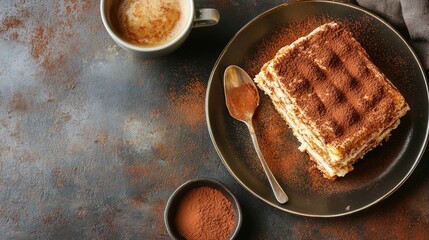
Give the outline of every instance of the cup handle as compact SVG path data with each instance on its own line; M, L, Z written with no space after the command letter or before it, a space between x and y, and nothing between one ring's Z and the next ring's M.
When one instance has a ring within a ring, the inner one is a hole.
M196 10L194 19L193 24L193 28L204 27L216 25L219 21L220 17L218 10L210 8L205 8L201 9Z

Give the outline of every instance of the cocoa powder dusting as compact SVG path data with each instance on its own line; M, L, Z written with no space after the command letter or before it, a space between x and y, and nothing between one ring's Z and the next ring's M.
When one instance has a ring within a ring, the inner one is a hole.
M288 54L282 56L274 66L282 77L282 81L292 98L297 99L296 104L313 121L320 125L330 126L319 131L326 144L336 141L340 142L364 127L370 132L377 129L380 124L389 124L387 120L381 123L380 120L391 111L395 111L395 107L393 93L400 94L382 79L377 78L375 74L370 72L369 68L376 68L367 56L366 52L353 38L352 34L340 25L330 23L324 26L324 30L319 32L313 32L311 38L303 40ZM296 78L307 80L302 84L294 82ZM310 55L308 57L300 56L300 54ZM316 58L317 63L311 59ZM323 69L317 65L323 65ZM305 93L316 93L310 95ZM343 61L340 59L348 59Z
M8 16L3 19L2 24L3 25L0 29L0 33L6 32L10 30L18 27L22 25L22 20L15 16Z
M76 55L82 47L82 45L92 41L81 41L78 35L79 29L86 26L94 30L99 27L99 21L95 22L88 18L85 14L94 9L95 5L92 1L86 0L82 1L72 0L67 0L63 2L55 2L51 4L49 8L51 16L43 20L34 18L36 9L29 9L26 3L16 4L14 10L9 12L0 21L0 38L21 45L26 46L30 55L35 63L39 65L38 74L39 79L48 84L62 84L67 88L74 89L77 85L77 78L80 73L71 63ZM86 38L91 38L96 34L86 34Z
M293 135L286 123L276 111L266 95L261 96L261 103L255 114L253 121L255 130L259 141L261 150L271 170L280 183L300 188L305 187L307 183L306 169L308 165L307 155L298 150L298 142ZM263 172L258 163L258 174L263 180ZM248 164L255 165L254 161L252 161Z
M130 178L129 183L132 187L133 186L145 184L148 179L150 179L152 183L152 191L160 191L166 186L172 186L183 176L189 176L195 169L190 168L183 170L182 168L180 174L173 174L164 167L161 162L157 161L150 161L145 163L134 163L127 167L126 172ZM165 178L168 174L169 178Z
M208 187L199 187L188 192L181 200L176 211L175 222L176 229L181 236L188 240L217 240L228 239L233 232L235 225L235 214L231 204L219 190Z
M195 126L199 125L204 124L205 120L205 112L204 107L205 93L206 89L204 85L201 81L197 81L198 77L196 79L192 79L184 88L183 93L179 95L175 92L171 91L169 98L173 105L170 109L171 118L172 122L189 126Z

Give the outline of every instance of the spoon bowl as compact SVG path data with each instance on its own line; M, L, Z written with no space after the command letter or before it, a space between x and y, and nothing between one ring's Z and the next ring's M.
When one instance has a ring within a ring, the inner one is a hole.
M245 71L240 68L233 65L228 67L225 71L224 76L224 86L226 102L228 110L231 116L237 120L246 122L251 120L256 109L259 104L259 95L256 87L249 75Z
M224 73L224 88L226 104L230 115L237 120L244 122L248 127L252 140L254 146L270 185L278 202L282 204L288 202L288 197L279 184L271 172L260 149L252 121L254 113L259 103L259 96L258 91L253 81L250 77L244 70L237 66L233 65L227 67Z

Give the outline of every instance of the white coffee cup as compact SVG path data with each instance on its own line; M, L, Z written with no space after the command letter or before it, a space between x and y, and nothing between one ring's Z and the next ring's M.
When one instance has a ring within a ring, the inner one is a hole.
M100 9L103 23L108 33L117 44L127 51L140 56L149 57L157 57L165 55L172 52L182 45L190 33L192 28L211 26L217 24L220 18L219 13L216 9L209 8L195 9L193 0L176 0L182 6L180 10L180 16L177 21L180 26L176 29L176 33L163 40L158 43L152 44L141 44L140 40L136 37L136 34L132 33L128 35L136 39L127 38L126 33L131 30L121 31L126 28L118 19L118 11L124 9L124 6L130 6L135 10L139 6L144 6L153 1L153 5L159 5L162 0L101 0ZM158 28L166 24L166 16L162 15L163 21L158 21L157 24L148 25L145 29L152 29L160 32ZM150 17L144 15L153 11L146 11L146 9L138 9L138 14L143 22L150 22L144 19ZM166 2L174 2L175 0L163 0ZM126 25L133 29L141 29L139 28L132 28L132 25ZM140 35L145 35L143 30ZM147 40L141 39L142 42ZM121 4L129 4L127 5L119 5ZM145 34L150 36L150 33ZM126 3L123 1L129 1Z

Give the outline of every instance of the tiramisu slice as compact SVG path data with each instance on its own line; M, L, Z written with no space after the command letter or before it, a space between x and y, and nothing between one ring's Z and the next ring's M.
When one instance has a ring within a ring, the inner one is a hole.
M291 44L280 49L274 58L265 64L254 80L260 89L269 95L275 107L290 127L301 144L299 150L307 152L325 177L332 179L338 176L342 176L354 169L352 165L366 153L381 143L383 139L387 139L391 131L399 125L401 117L408 111L409 107L404 98L397 89L372 62L364 49L353 37L351 33L336 23L332 22L318 27L308 35L300 38Z

